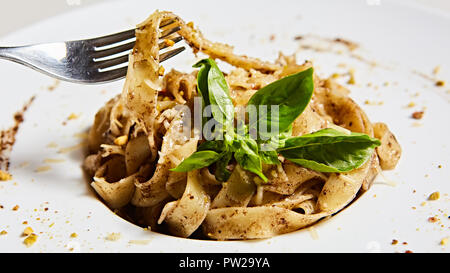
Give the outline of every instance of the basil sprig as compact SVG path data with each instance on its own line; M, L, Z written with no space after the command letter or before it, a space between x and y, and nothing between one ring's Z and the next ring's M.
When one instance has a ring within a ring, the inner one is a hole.
M347 172L357 168L364 164L371 156L374 148L380 145L380 141L364 134L356 133L347 134L333 129L325 129L309 134L297 137L292 137L292 124L304 110L310 101L314 90L313 68L283 78L268 85L256 92L250 99L248 104L249 124L240 123L238 132L233 128L235 111L225 78L215 62L211 59L204 59L193 66L200 68L197 78L197 88L203 99L203 106L211 106L212 118L222 126L217 126L216 133L223 134L223 139L203 142L198 148L198 150L171 171L185 172L206 167L214 164L215 170L214 174L219 181L227 181L231 174L227 167L233 157L242 168L259 176L265 182L269 181L262 172L262 164L280 164L278 157L280 155L289 160L307 168L322 172ZM263 131L259 128L277 128L278 130ZM251 132L257 132L256 139L251 137ZM276 110L279 115L272 115Z

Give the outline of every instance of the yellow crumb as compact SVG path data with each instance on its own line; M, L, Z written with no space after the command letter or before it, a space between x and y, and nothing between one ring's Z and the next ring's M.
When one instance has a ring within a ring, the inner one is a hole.
M60 148L57 152L58 153L68 153L84 147L87 146L87 142L82 142L78 144L73 146L64 148Z
M73 135L73 137L83 139L87 139L89 135L90 134L86 133L82 132L83 133L77 133Z
M191 22L188 22L187 25L188 27L193 28L194 28L194 24L191 20Z
M7 231L3 230L0 232L0 235L6 235L7 233Z
M449 238L447 237L445 238L443 238L440 243L440 245L444 245L443 246L447 245Z
M379 102L366 100L365 101L364 103L367 105L371 105L374 106L378 105L382 105L385 103L382 101L377 101Z
M164 67L162 66L160 66L158 72L159 76L163 76L165 71Z
M78 237L78 234L77 233L73 233L69 236L72 238L74 238Z
M0 170L0 181L7 181L12 179L12 175L4 171Z
M30 234L27 238L25 238L23 242L27 247L31 247L37 240L38 236L35 234L34 233Z
M107 235L105 239L109 241L116 241L120 239L121 238L121 234L119 233L111 233Z
M353 84L351 85L355 84L355 72L352 68L349 72L349 76L350 76L349 80L346 82L349 84Z
M32 228L31 227L27 227L23 232L24 237L25 236L28 236L34 232Z
M52 148L57 148L58 146L59 145L54 142L52 142L50 143L45 147Z
M140 245L146 245L151 241L149 240L131 240L127 243L131 244Z
M433 74L435 74L435 75L439 73L441 69L440 65L436 66L433 70Z
M174 41L169 39L165 39L164 42L166 45L170 47L174 45L176 43Z
M57 163L61 163L65 161L65 159L56 159L46 158L48 159L44 159L43 162L48 164Z
M47 165L45 166L41 166L35 169L35 173L36 171L37 173L49 171L51 168L52 167Z
M428 198L428 200L438 200L440 198L440 194L437 190L437 192L434 192L431 194L430 195Z
M407 107L411 108L415 106L416 104L414 102L410 102L407 106Z
M425 206L427 203L425 201L421 203L421 206Z
M17 206L16 204L12 209L12 210L17 211L19 208L18 204Z
M127 135L123 135L123 136L118 137L114 140L114 144L121 146L126 144L128 141L128 137Z
M78 118L80 116L74 113L71 113L68 118L68 120L73 120Z

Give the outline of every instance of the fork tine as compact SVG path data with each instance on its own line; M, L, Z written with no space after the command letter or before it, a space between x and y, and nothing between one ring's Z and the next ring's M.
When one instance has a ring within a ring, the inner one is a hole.
M125 55L119 57L102 61L98 62L95 63L95 67L99 69L106 69L106 68L122 64L128 62L129 56L130 55ZM185 47L182 47L175 49L161 54L159 58L160 58L160 62L163 62L177 55L185 50Z
M166 20L165 20L161 22L159 27L162 28L172 24L176 22L175 21L174 19L168 19Z
M165 42L167 41L163 41L159 43L159 49L161 50L171 46L172 46L174 45L170 45ZM173 41L175 43L176 43L180 42L183 38L180 36L178 36L172 39L169 40Z
M124 66L126 67L121 67L116 69L105 71L99 71L100 75L102 75L102 79L101 82L108 82L113 80L120 79L124 78L127 74L128 66ZM162 62L180 53L185 50L185 47L181 47L167 52L160 55L160 62Z
M161 33L160 39L163 39L176 32L180 30L181 28L182 27L178 26L170 29L163 30Z
M117 65L119 65L128 62L129 56L128 54L126 55L107 60L101 61L94 63L94 67L98 68L99 69L103 69Z
M93 58L100 58L104 57L109 56L130 50L134 47L135 43L135 41L129 43L115 47L106 49L104 50L94 52L92 55Z
M96 47L100 47L119 42L127 40L135 37L135 29L131 29L131 30L124 31L119 33L109 35L97 38L92 39L88 40Z
M125 77L127 73L128 68L127 66L125 67L117 68L117 69L100 72L102 76L102 81L105 82L123 78Z
M130 39L135 37L135 29L130 29L132 30L129 30L113 34L96 38L88 40L96 47L100 47ZM180 27L176 27L176 28L168 30L163 31L163 38L181 29ZM162 28L170 25L176 22L172 19L165 21L160 24L160 28Z
M92 55L93 58L96 59L105 57L110 56L121 53L130 53L126 51L133 49L132 48L134 47L135 43L134 41L129 43L115 47L106 49L104 50L94 52ZM170 45L165 41L163 41L159 43L159 49L161 50L174 45ZM176 43L182 41L182 36L178 36L170 40Z
M165 61L170 58L171 58L176 55L180 53L185 50L185 47L182 47L175 49L161 54L159 58L160 63Z

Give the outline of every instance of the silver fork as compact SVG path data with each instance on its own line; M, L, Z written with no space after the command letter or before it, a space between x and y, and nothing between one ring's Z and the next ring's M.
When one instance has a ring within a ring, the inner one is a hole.
M128 59L129 53L134 46L135 42L135 29L125 31L106 36L91 39L54 43L50 43L13 47L0 47L0 59L4 59L16 62L46 74L52 77L65 81L87 84L104 83L120 79L126 76ZM172 57L182 52L186 47L181 47L171 50L167 50L175 44L183 39L177 33L180 29L173 20L160 24L161 33L159 42L160 54L160 62L163 62Z

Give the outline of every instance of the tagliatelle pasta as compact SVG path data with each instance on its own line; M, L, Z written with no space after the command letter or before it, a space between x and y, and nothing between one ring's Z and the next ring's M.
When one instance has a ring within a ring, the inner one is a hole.
M84 169L92 178L92 186L109 207L118 210L118 214L135 223L153 230L187 238L207 238L221 240L266 238L304 228L339 211L353 201L359 192L367 191L380 169L393 169L401 156L401 148L385 124L381 123L372 124L365 113L348 95L348 90L329 79L321 79L314 74L314 92L311 100L303 112L292 124L292 136L301 136L326 128L333 128L346 133L354 132L363 133L381 140L381 144L361 167L345 173L325 173L306 168L281 157L281 165L262 165L262 171L268 179L268 183L260 183L256 175L242 168L233 161L227 167L232 174L226 182L219 182L209 168L204 168L183 173L170 171L196 151L202 142L197 132L183 130L193 119L186 118L194 107L193 97L198 96L196 72L186 73L173 70L162 76L159 63L159 43L160 25L168 22L181 28L179 33L195 52L200 51L215 59L220 59L236 67L224 77L230 89L230 96L235 106L245 106L256 91L281 78L306 70L313 65L308 62L298 65L293 57L282 55L273 63L234 54L231 46L211 42L204 38L200 31L170 12L156 12L136 28L136 44L130 56L129 67L122 94L112 99L97 113L88 138L90 155L85 158Z

